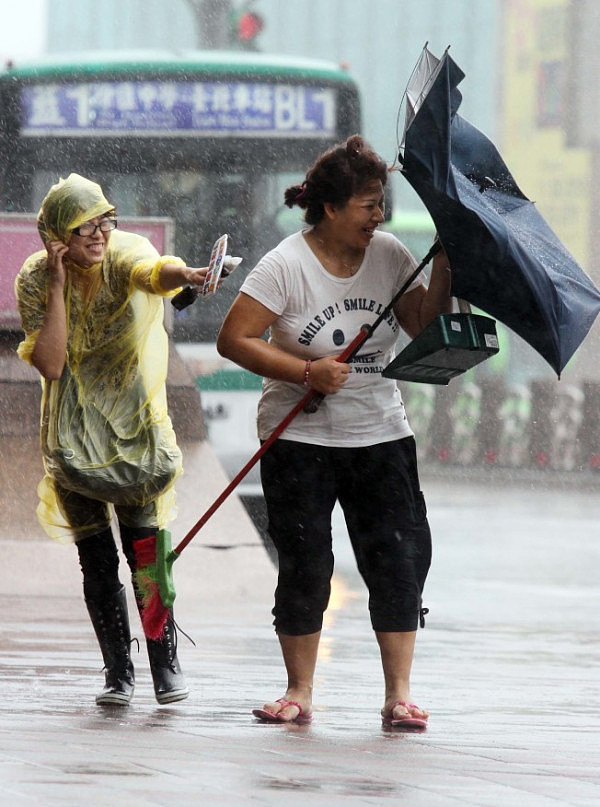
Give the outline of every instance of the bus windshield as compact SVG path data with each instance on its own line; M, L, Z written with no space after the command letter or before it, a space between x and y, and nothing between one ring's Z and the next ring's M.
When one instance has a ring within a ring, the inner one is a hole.
M303 178L305 170L323 149L361 129L358 90L349 73L328 62L211 51L174 58L171 54L137 55L107 54L70 61L53 58L0 73L0 167L4 179L0 191L0 209L12 212L35 212L51 184L74 171L99 182L121 216L165 216L174 219L174 252L192 266L207 265L213 241L224 232L230 236L230 253L244 258L239 271L212 297L174 315L173 334L178 340L211 342L248 269L283 237L301 226L301 212L283 207L283 190Z

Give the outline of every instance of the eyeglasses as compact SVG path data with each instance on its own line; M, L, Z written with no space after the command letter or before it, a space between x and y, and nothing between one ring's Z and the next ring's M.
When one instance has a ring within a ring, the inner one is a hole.
M111 231L117 228L117 218L103 218L100 223L95 225L90 222L85 223L71 230L71 233L86 237L94 234L98 228L103 233Z

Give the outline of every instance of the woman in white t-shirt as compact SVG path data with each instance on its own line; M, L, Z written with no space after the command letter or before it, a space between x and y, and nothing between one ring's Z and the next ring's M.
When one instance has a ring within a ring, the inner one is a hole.
M348 364L336 360L365 324L373 323L416 269L415 260L397 239L376 229L382 221L387 166L357 134L319 156L303 183L286 189L285 204L303 207L308 228L287 238L265 256L249 274L223 323L218 339L219 353L265 379L258 411L258 434L264 441L310 387L325 396L316 412L301 412L261 458L261 477L269 518L269 532L278 552L279 573L273 615L289 682L284 696L252 712L262 721L299 722L311 719L313 682L323 616L328 604L333 567L331 514L336 501L340 501L360 573L368 586L371 622L379 644L385 683L384 703L381 714L384 725L425 729L428 713L412 702L409 683L417 626L423 618L422 593L431 558L431 538L418 476L414 439L395 380L383 378L380 371L392 360L400 326L413 338L440 313L451 311L450 274L445 252L436 254L428 289L417 278Z

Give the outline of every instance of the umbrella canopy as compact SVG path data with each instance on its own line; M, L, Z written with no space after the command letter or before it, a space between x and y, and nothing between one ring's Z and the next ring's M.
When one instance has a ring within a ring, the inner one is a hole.
M541 355L559 375L590 329L600 309L600 292L555 235L531 201L522 193L492 142L457 113L462 97L457 87L465 75L447 53L439 60L425 47L406 90L406 118L399 158L402 164L402 171L429 211L452 266L452 293L498 319L521 337Z

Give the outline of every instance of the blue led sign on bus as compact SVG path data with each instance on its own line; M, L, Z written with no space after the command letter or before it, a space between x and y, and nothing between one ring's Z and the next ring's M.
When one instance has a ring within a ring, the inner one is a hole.
M104 81L96 82L47 83L24 87L21 93L22 123L21 134L30 136L51 135L62 136L192 136L203 135L333 137L336 130L336 94L333 89L291 84L232 81L224 82L196 81Z

